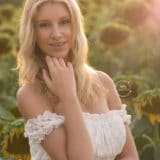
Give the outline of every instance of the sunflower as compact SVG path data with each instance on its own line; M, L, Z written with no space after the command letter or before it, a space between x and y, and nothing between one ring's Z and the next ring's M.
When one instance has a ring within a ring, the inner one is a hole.
M102 44L109 46L121 46L128 38L130 34L130 29L127 25L121 24L117 22L112 22L114 23L109 23L105 25L105 26L100 32L99 39Z
M4 157L13 158L15 160L30 160L29 148L27 139L23 137L24 129L24 120L22 119L17 119L10 124L6 125L2 131L2 136L1 151Z
M0 7L0 14L3 18L7 20L11 20L13 18L14 14L14 6L9 4L6 4Z
M122 101L122 103L128 104L126 105L129 106L134 106L135 100L137 96L138 96L142 89L143 91L145 87L146 89L146 83L142 77L136 75L132 76L134 75L122 75L117 77L116 78L115 76L114 81L116 85L117 90Z
M156 121L160 122L160 88L154 88L156 89L146 91L144 92L136 98L136 105L135 103L137 113L141 116L142 115L146 115L148 117L152 124L156 123L154 122Z
M137 96L137 85L135 81L127 80L120 80L116 82L116 86L119 94L121 98L129 98Z
M120 17L126 21L128 25L132 28L133 27L137 27L145 23L148 18L150 14L150 9L147 3L144 2L146 1L133 0L135 1L131 0L127 0L119 14Z

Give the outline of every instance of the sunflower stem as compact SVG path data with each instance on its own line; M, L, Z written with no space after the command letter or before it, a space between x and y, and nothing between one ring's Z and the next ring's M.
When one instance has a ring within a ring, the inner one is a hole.
M154 128L154 140L156 147L157 147L160 142L160 138L159 127L159 122L157 121L155 121Z

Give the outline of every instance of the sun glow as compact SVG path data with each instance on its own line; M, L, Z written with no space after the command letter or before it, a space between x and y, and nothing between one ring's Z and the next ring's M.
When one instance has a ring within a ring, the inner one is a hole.
M150 2L151 4L151 17L153 22L155 26L154 25L155 29L157 28L158 29L160 29L160 0L154 0Z

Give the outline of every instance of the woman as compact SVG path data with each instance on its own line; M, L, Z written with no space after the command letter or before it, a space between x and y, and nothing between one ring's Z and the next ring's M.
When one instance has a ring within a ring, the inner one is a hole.
M25 136L29 138L30 149L32 160L121 160L138 160L137 153L133 139L127 123L128 123L129 117L126 113L124 104L122 106L114 84L111 78L106 74L100 71L96 71L89 66L86 61L88 49L87 41L83 29L81 12L76 0L26 0L22 16L20 28L20 49L18 55L19 81L20 87L17 93L17 99L20 112L26 120L25 127Z

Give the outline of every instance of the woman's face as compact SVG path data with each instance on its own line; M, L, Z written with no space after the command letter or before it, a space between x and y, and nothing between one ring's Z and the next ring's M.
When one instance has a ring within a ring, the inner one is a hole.
M69 12L65 5L62 3L52 3L48 2L43 4L38 8L38 10L35 18L35 22L36 40L37 44L44 54L53 57L60 57L65 59L71 48L72 44L72 34L71 17Z

